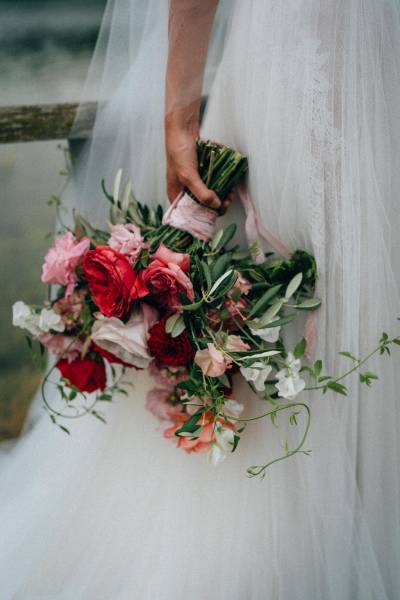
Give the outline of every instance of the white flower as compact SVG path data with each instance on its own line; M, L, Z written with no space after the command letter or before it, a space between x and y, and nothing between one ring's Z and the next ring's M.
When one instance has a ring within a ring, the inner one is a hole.
M263 340L267 342L274 343L279 339L279 335L281 327L280 326L274 327L269 327L254 329L249 325L249 328L252 334L259 337ZM259 319L255 319L252 321L256 324L258 323ZM280 317L276 317L272 322L279 320Z
M28 331L32 336L36 336L41 335L42 331L39 326L39 315L34 312L31 308L22 301L19 301L14 304L12 308L13 312L13 326L19 327Z
M148 305L143 304L140 311L134 313L126 324L116 318L107 318L100 314L92 327L92 338L97 345L116 356L123 361L133 366L140 368L147 368L151 362L152 358L149 353L147 343L148 331L155 322L157 318L157 312Z
M212 446L208 454L208 458L213 466L217 466L220 462L224 461L227 455L232 451L234 443L234 437L235 433L232 429L224 427L221 424L217 423L215 427L215 441Z
M232 399L227 399L224 403L224 414L228 416L239 417L243 410L243 405Z
M65 329L65 324L62 319L60 315L53 310L44 308L41 312L39 316L39 327L43 333L49 332L51 330L59 332L63 332Z
M289 353L286 362L286 366L275 374L279 382L275 384L279 393L278 395L288 400L292 400L305 388L305 382L299 375L301 367L301 363L300 359L295 359L292 353Z
M265 365L262 361L257 361L249 367L241 367L240 371L243 376L248 382L252 382L254 386L257 391L264 391L265 387L265 382L270 373L273 368L269 365Z

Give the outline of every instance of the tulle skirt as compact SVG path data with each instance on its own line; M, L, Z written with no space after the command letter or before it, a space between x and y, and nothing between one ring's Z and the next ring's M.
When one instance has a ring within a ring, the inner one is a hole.
M163 438L143 404L150 383L145 373L131 373L129 397L118 397L107 409L107 426L87 419L74 423L69 438L42 416L12 449L1 454L0 508L1 512L0 569L4 599L175 599L190 597L197 599L360 600L396 599L400 596L399 463L399 414L397 402L399 383L398 354L392 361L377 359L367 368L380 371L381 379L371 391L352 379L349 398L309 397L314 416L308 444L313 453L273 465L264 481L246 478L245 468L281 454L286 439L291 446L302 433L303 421L293 428L282 415L275 426L267 420L248 427L237 451L215 470L200 456L187 455ZM250 156L249 191L263 219L288 246L306 248L316 255L320 272L318 291L324 303L319 315L316 357L322 357L329 374L349 367L337 351L349 350L358 356L373 348L383 329L394 330L399 303L398 212L396 192L399 188L400 9L396 1L358 0L330 2L255 0L233 5L211 89L202 135L233 146ZM149 2L150 9L158 6L157 23L142 31L141 46L106 107L99 111L93 139L83 159L80 174L67 192L68 198L91 218L104 219L98 187L101 176L110 179L119 166L130 175L138 198L149 203L165 195L162 118L167 6ZM234 391L250 416L262 413L266 407L239 381ZM234 207L226 219L242 223L240 209ZM116 12L113 32L122 14Z

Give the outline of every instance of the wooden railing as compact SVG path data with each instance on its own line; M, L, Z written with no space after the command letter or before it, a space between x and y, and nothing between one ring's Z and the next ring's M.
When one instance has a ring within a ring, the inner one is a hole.
M78 108L78 103L47 104L42 105L22 106L0 107L0 144L37 141L68 139L83 140L90 137L95 118L97 102L89 102L80 105L79 127L74 127L73 136L71 134Z

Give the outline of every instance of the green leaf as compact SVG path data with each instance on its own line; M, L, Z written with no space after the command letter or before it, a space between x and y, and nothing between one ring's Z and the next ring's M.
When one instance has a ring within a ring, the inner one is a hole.
M339 352L338 354L345 357L349 358L355 362L358 362L358 360L352 353L345 351L347 352Z
M177 313L167 319L165 329L166 333L170 334L173 338L177 337L184 331L186 326L183 318L181 314Z
M218 288L233 272L233 270L231 269L227 271L217 279L211 288L209 292L210 297Z
M233 453L236 449L240 440L240 436L234 434L234 439L232 447L232 451Z
M215 262L211 266L211 270L212 280L215 281L219 279L223 274L226 274L226 271L231 261L231 256L228 252L218 257Z
M264 327L268 325L279 312L281 309L283 305L283 300L281 299L271 306L263 315L259 320L258 322L258 326L260 327ZM275 327L275 322L274 325Z
M360 379L360 383L365 384L369 387L371 386L374 380L378 380L379 378L375 373L368 371L363 373L360 373L359 377Z
M182 433L189 433L193 434L198 428L198 421L201 415L203 414L204 410L202 407L201 409L192 415L182 426L182 427L175 432L175 435L178 436Z
M301 272L294 276L294 277L289 283L286 289L285 295L285 299L286 301L290 299L300 286L303 278L303 274Z
M224 233L224 230L222 229L218 229L214 234L214 235L210 243L211 248L212 250L216 250L222 237Z
M231 387L228 377L227 378L226 374L224 374L220 376L219 375L218 379L220 382L224 387L229 388Z
M199 309L202 305L204 302L203 298L202 300L201 298L198 302L191 304L183 304L179 307L183 310L186 311L195 311Z
M301 358L304 354L306 350L307 346L307 342L305 338L302 338L297 344L294 349L294 355L296 359Z
M193 395L197 393L200 385L199 383L189 379L184 381L179 382L176 386L177 388L182 389L188 392Z
M317 378L320 374L322 370L323 364L321 360L317 360L314 364L314 373Z
M258 315L262 313L262 312L270 302L278 293L282 286L279 284L268 289L261 297L252 307L248 314L248 317L251 318Z
M310 298L295 306L296 309L303 310L314 310L318 308L321 304L321 300L320 300L316 298Z
M98 398L99 401L105 401L109 402L112 401L112 397L111 394L103 393ZM126 390L119 390L120 393Z
M207 263L203 261L200 261L201 268L205 279L207 284L207 289L211 288L212 282L211 272L209 267Z
M61 430L67 434L70 435L70 431L64 426L57 423L56 423Z
M335 381L329 381L327 384L327 388L340 394L346 396L347 394L347 390L346 386Z
M229 226L224 229L221 237L218 243L215 247L216 248L213 249L218 250L226 246L233 237L235 235L237 227L235 223L231 223Z

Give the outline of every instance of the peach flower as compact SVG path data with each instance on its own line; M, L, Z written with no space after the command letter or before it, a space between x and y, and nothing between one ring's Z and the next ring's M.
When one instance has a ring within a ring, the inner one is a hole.
M208 343L206 349L198 350L195 355L194 361L201 369L204 374L211 377L217 377L223 374L228 366L229 367L231 362L229 358L225 358L222 352L217 349L213 343Z

